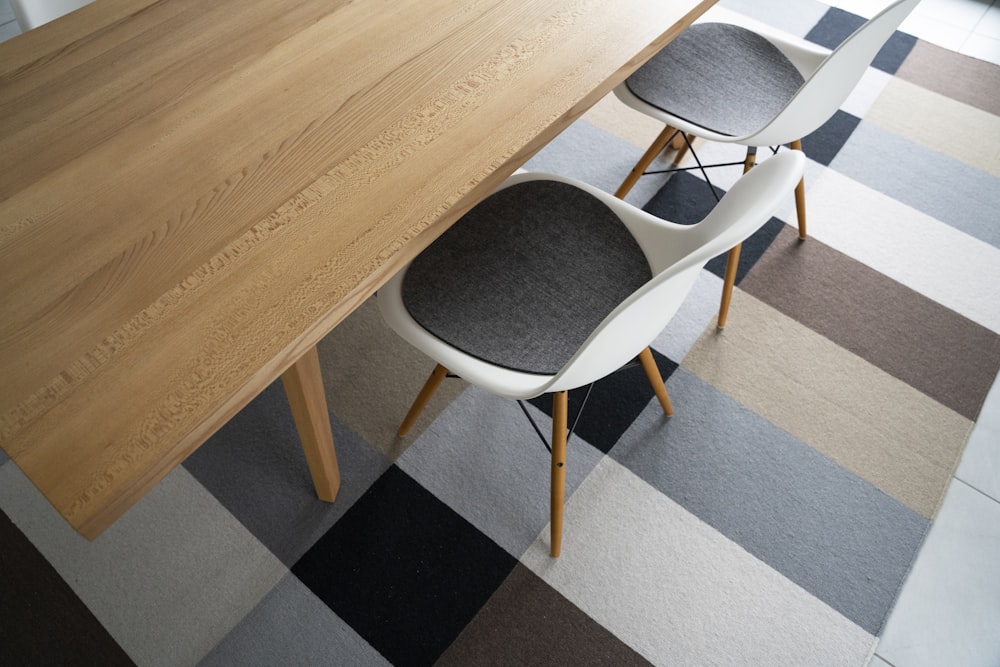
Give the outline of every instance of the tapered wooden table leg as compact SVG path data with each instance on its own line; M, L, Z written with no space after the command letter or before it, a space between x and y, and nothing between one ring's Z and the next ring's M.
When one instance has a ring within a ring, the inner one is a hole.
M297 428L317 495L321 500L332 502L337 495L340 485L340 477L322 379L317 349L313 347L281 376L284 387Z

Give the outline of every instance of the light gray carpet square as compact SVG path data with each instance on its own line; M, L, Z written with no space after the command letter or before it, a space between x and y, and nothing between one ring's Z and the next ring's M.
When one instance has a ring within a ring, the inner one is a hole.
M609 193L614 193L643 153L645 148L640 148L585 121L581 120L571 125L540 151L523 166L523 170L552 173L578 179ZM650 175L640 179L626 197L626 201L640 206L652 198L667 180L664 175ZM668 166L661 159L651 164L651 170Z
M996 178L992 175L882 129L871 123L862 121L830 165L833 169L989 244L1000 248L1000 225L996 224L995 212L1000 211L1000 188L996 188Z
M681 368L672 375L666 386L674 398L675 415L667 421L652 407L641 414L610 455L682 506L871 633L877 634L907 571L912 553L917 549L930 523L924 518Z
M551 457L516 403L471 387L446 409L397 462L398 466L514 556L518 558L548 525ZM601 452L574 435L567 445L566 499L601 459ZM552 420L529 404L529 409L548 439Z
M199 665L203 667L245 665L348 665L360 667L388 666L390 663L306 587L293 574L288 574L229 634Z

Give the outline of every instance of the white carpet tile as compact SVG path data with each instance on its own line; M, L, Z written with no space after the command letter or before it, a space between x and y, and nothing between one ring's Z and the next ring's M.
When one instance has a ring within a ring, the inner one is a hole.
M545 581L657 665L863 665L874 645L874 638L658 492L613 460L605 458L567 504L565 549L559 560L549 559L544 540L537 541L522 560Z

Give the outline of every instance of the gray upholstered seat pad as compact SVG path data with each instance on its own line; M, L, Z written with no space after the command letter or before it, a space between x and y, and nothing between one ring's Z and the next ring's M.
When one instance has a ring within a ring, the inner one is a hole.
M560 370L601 321L628 296L652 277L644 254L619 218L603 203L574 186L552 181L530 181L501 190L480 203L411 263L402 287L404 304L413 318L436 336L471 355L506 368L552 375Z
M760 130L778 114L805 81L793 64L766 39L742 27L718 22L692 25L626 80L626 85L636 97L668 113L710 130L731 136L745 136Z

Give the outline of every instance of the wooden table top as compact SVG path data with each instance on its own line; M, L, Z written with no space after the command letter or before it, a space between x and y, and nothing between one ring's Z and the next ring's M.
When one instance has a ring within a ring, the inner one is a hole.
M0 45L0 445L72 526L88 538L97 535L455 220L710 6L712 0L99 0L80 10Z

